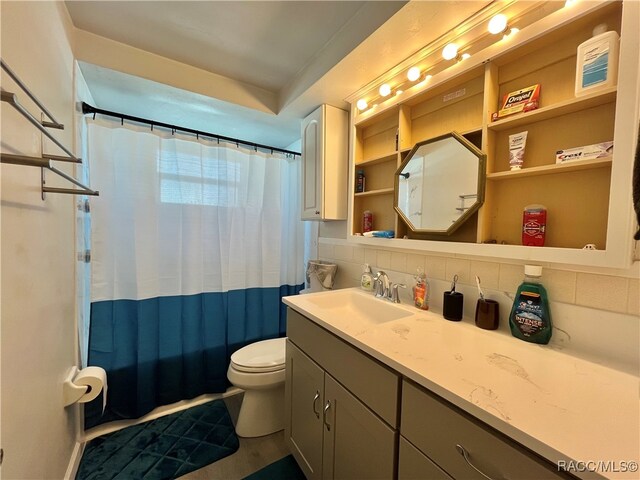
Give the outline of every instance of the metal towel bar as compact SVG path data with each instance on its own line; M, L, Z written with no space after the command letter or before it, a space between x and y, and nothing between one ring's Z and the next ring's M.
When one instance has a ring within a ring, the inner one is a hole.
M71 189L50 187L46 187L43 181L42 190L43 193L55 193L78 194L94 196L98 196L100 192L90 189L75 179L51 165L51 159L47 158L30 157L30 156L0 153L0 163L28 166L33 166L47 169L58 175L68 181L79 187L79 189Z
M41 132L62 150L69 156L68 158L59 156L57 158L58 160L67 161L75 163L81 163L82 161L76 157L61 143L47 131L45 127L18 102L16 94L2 90L1 93L1 100L11 105L25 118Z
M40 101L34 95L19 78L1 58L0 61L0 66L29 97L40 109L45 115L49 118L50 122L42 122L42 125L49 128L64 129L64 125L59 123Z
M68 149L47 131L46 128L64 129L64 125L59 123L53 116L17 76L1 58L0 66L20 88L40 109L50 120L40 122L27 110L19 103L16 94L1 89L0 94L1 101L9 104L50 140L69 156L43 154L41 158L4 153L0 153L0 163L38 167L42 168L41 183L42 198L44 201L45 193L56 193L98 196L99 192L91 189L52 165L50 161L61 161L75 163L82 163L82 160L78 158ZM45 186L44 169L51 171L79 188L61 188Z

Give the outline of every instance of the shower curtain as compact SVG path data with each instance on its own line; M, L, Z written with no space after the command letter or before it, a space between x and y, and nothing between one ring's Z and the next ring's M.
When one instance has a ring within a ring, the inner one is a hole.
M300 160L226 144L103 120L88 120L88 158L91 165L92 182L101 193L92 203L92 269L89 347L89 364L104 367L108 376L108 404L104 416L99 404L85 410L85 427L115 419L136 418L159 406L209 393L224 391L228 385L226 374L231 353L250 342L285 335L285 309L281 301L282 296L298 293L304 286L304 228L299 216L300 209L299 186Z

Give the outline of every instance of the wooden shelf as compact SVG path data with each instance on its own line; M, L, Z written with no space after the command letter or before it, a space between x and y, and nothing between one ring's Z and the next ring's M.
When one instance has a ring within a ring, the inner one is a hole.
M545 175L592 169L601 168L611 166L613 156L607 157L588 160L576 161L559 164L546 165L538 167L524 168L520 170L490 173L486 176L488 180L507 180L515 178L520 178Z
M525 113L512 116L488 124L488 130L500 131L557 117L591 108L616 101L617 87L612 88L593 94L574 98L545 107Z
M368 191L357 193L354 194L355 197L361 197L372 196L390 194L394 193L394 189L393 187L391 188L387 188Z
M627 234L628 212L618 206L629 199L635 137L627 130L637 123L638 92L636 88L639 78L637 53L629 43L621 42L619 69L620 86L575 97L576 47L591 36L593 25L603 23L626 39L634 38L631 29L621 32L623 23L637 27L636 9L624 9L621 2L583 2L569 10L559 9L553 15L541 17L508 42L495 43L475 53L468 63L455 64L436 74L429 84L410 89L373 109L351 117L354 138L350 161L351 178L355 179L359 168L364 170L367 191L351 195L350 241L365 246L458 255L496 257L535 262L586 265L609 268L629 268L632 243ZM486 153L483 206L473 218L452 236L412 234L393 206L395 197L393 185L398 167L416 143L451 131L459 132ZM541 108L491 121L490 114L497 107L504 94L535 84L542 85ZM542 203L548 210L546 246L539 249L520 245L523 206ZM555 156L558 149L614 141L617 153L608 157L555 164ZM508 135L528 130L527 152L523 170L509 171ZM412 238L379 239L352 235L362 230L362 215L367 209L374 214L374 229L393 230L401 237L405 234ZM582 246L595 242L600 251L583 251ZM499 243L495 245L477 243L492 239Z
M458 133L463 136L474 134L481 134L482 132L482 125L475 127Z
M396 159L398 151L392 151L375 157L364 159L355 163L356 166L375 165L373 164L381 163L387 161Z

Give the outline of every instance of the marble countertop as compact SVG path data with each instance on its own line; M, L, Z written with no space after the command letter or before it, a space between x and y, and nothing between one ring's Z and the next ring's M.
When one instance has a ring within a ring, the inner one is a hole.
M342 291L337 290L283 298L286 304L326 329L410 379L442 397L554 463L561 462L591 462L583 464L574 463L572 473L583 478L640 478L640 473L628 471L629 462L640 462L640 383L638 377L556 351L546 346L531 344L501 332L478 329L471 321L451 322L436 313L421 311L410 305L392 305L406 311L407 315L399 319L377 324L363 321L356 315L339 315L316 300ZM370 297L370 302L389 302L357 289L350 289L355 294Z

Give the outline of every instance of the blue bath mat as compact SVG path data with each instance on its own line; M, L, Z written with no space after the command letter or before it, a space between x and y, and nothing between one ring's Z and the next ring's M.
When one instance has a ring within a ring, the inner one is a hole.
M95 438L87 444L75 480L108 480L112 479L163 480L173 479L212 463L233 453L238 449L239 443L227 409L222 399L208 403Z
M242 480L306 480L302 471L292 455L289 455L277 461L246 477Z

